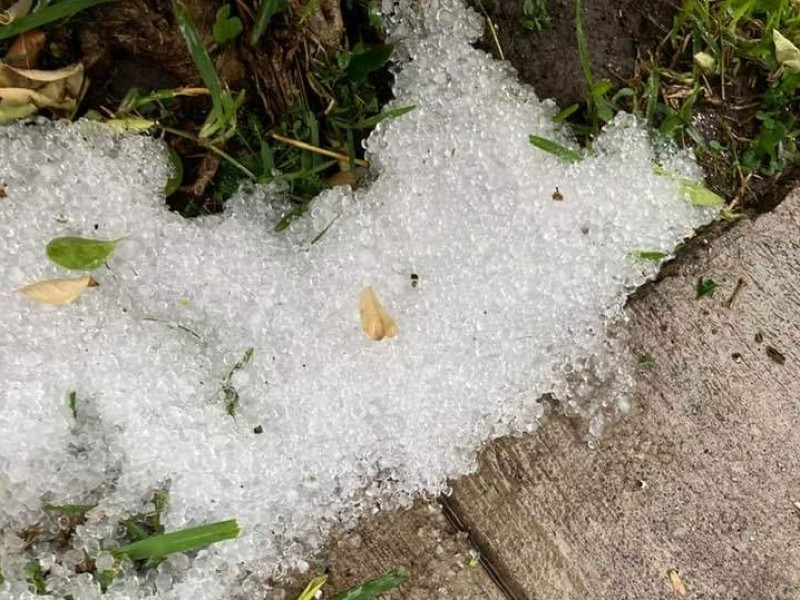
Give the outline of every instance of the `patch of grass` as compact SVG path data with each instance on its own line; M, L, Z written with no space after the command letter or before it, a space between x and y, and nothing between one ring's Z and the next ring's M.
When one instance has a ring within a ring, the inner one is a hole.
M402 585L410 576L408 572L402 569L397 569L375 579L371 580L328 598L330 600L371 600ZM326 575L312 579L296 600L313 600L327 581Z
M579 59L587 89L585 103L565 108L555 119L568 122L579 139L588 147L601 128L622 108L637 114L666 139L674 140L679 146L692 146L715 191L732 200L731 209L740 208L744 197L800 164L800 151L797 144L800 128L800 16L793 0L684 0L661 44L638 62L632 78L613 82L606 79L597 80L591 68L583 16L584 0L575 0L575 26Z

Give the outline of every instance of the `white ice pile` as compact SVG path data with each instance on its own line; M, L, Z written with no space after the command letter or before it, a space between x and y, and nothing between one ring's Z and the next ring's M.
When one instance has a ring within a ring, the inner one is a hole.
M262 583L254 577L302 564L336 518L351 518L385 495L401 503L418 492L440 490L447 478L473 469L477 449L491 437L535 427L542 411L536 399L549 391L580 404L588 380L625 388L629 379L625 357L608 350L607 324L619 317L627 293L654 273L657 266L630 259L631 250L670 250L714 213L689 204L672 179L652 173L655 160L696 179L699 171L687 157L658 155L645 131L623 115L602 135L592 156L572 166L529 145L529 133L570 143L551 119L557 109L517 82L511 68L470 47L481 30L480 19L457 0L433 0L418 12L397 7L392 25L399 47L395 105L416 105L416 111L381 125L367 145L377 178L367 191L331 190L316 200L310 213L282 233L272 233L283 206L279 189L261 187L240 192L222 216L187 221L164 208L163 187L169 171L161 145L149 138L113 136L88 123L17 125L0 129L0 181L8 193L0 202L0 567L0 599L32 597L22 571L32 557L51 570L46 583L59 597L100 598L90 574L74 575L80 551L54 558L51 547L35 543L24 554L17 534L35 522L58 526L43 516L43 505L99 503L75 535L74 546L92 555L115 544L120 515L141 512L157 488L169 492L168 530L236 517L243 530L239 539L210 547L192 558L174 557L143 578L123 570L103 598L242 598ZM43 249L51 238L68 235L124 240L106 267L92 274L101 283L70 306L48 307L32 303L15 290L41 279L72 276L46 259ZM401 329L398 338L375 343L361 331L357 296L370 284ZM235 419L225 413L222 385L226 374L251 346L253 359L231 379L240 401ZM77 420L66 403L69 392L76 391ZM564 201L552 199L557 186Z

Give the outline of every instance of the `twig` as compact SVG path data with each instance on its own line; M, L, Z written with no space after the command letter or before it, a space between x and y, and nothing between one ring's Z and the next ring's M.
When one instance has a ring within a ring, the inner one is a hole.
M270 136L277 141L303 149L315 153L342 161L349 161L349 157L345 154L331 150L318 147L301 141L286 137L276 133L271 133ZM367 169L370 165L369 161L355 158L354 163Z

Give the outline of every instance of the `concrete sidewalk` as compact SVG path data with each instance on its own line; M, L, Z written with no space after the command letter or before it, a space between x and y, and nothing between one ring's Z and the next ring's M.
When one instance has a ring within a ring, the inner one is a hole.
M480 472L457 481L446 506L469 538L444 522L439 511L421 504L408 513L389 513L365 519L359 531L336 537L329 555L332 588L340 589L401 565L411 570L414 580L391 598L428 598L552 600L692 598L766 600L800 599L800 503L800 398L800 190L773 212L696 244L665 271L665 277L639 293L630 306L633 352L652 361L652 368L642 373L634 398L635 412L609 431L596 450L589 449L574 423L555 417L537 434L495 442L482 454ZM713 296L696 299L695 286L699 277L712 277L719 285ZM468 564L469 542L480 549L491 572Z

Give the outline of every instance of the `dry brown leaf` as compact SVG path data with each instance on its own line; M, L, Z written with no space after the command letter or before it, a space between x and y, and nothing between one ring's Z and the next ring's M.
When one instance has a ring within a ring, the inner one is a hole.
M30 69L36 66L40 54L43 49L46 42L46 34L40 30L31 30L18 35L7 51L4 60L6 64L12 67Z
M85 92L88 83L82 63L76 63L67 67L51 71L15 68L5 64L0 64L0 103L9 106L32 106L38 108L48 108L59 116L72 117Z
M359 175L354 171L349 170L345 171L340 171L329 177L325 181L326 184L332 187L348 185L352 187L355 187L359 180Z
M84 277L69 279L55 279L42 281L23 287L19 291L28 298L34 301L45 304L69 304L77 300L86 289L90 287L98 287L98 282L88 275Z
M5 198L7 197L7 193L5 187L1 185L0 186L0 198Z
M394 337L398 334L399 330L395 322L388 314L382 306L371 286L368 286L361 290L360 301L360 307L362 328L369 337L375 341L379 341L385 338L390 338Z
M19 0L6 9L0 10L0 25L6 25L10 24L14 21L29 14L33 4L33 0Z
M675 593L681 596L686 596L688 592L686 587L684 583L680 577L676 569L669 569L667 572L669 577L672 588Z

